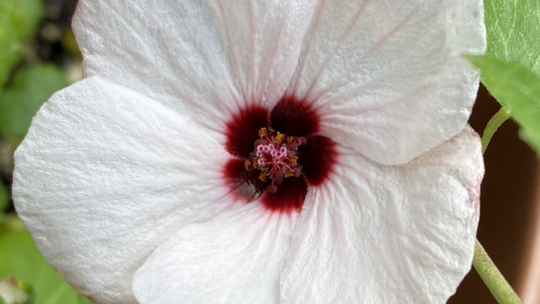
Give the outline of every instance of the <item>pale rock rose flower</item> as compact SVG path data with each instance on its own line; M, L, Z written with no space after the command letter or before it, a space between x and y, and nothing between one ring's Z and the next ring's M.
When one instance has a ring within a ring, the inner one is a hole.
M466 124L478 87L478 74L459 56L463 53L482 53L485 49L482 0L320 0L225 1L221 0L129 0L80 1L72 25L84 57L85 79L55 94L36 115L27 137L17 151L13 191L16 208L45 257L71 285L97 303L230 303L234 304L445 303L470 268L479 214L479 186L484 173L479 138Z

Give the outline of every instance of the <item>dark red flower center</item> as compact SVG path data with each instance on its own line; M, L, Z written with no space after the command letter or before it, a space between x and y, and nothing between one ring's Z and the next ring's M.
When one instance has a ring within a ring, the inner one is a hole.
M268 210L280 212L297 212L301 210L309 187L319 186L329 178L337 157L334 140L319 134L320 115L303 100L297 100L293 98L285 97L270 111L262 107L248 107L240 110L232 116L228 123L226 132L227 138L226 149L233 156L226 164L223 171L227 182L236 196L248 202L259 198Z

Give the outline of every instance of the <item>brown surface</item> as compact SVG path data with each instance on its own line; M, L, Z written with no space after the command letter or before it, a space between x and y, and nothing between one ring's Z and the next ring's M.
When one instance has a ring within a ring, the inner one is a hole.
M518 137L518 126L512 121L507 121L501 127L492 140L485 154L486 173L482 186L480 224L478 234L478 238L510 284L519 290L525 274L523 267L527 262L523 259L527 257L526 250L531 248L527 245L530 240L530 232L534 226L532 222L536 209L534 208L536 191L538 183L538 162L535 153L523 142ZM448 303L455 304L470 303L497 304L477 274L473 269L467 276L459 288L455 296L450 299ZM500 106L482 86L470 122L474 129L481 134L490 117L497 112Z
M523 274L520 280L520 288L518 291L522 297L524 302L528 304L540 304L540 173L539 171L536 186L536 210L533 217L535 219L533 223L534 227L529 234L529 239L527 242L527 255L522 266ZM540 162L538 162L537 167L540 172L540 163Z

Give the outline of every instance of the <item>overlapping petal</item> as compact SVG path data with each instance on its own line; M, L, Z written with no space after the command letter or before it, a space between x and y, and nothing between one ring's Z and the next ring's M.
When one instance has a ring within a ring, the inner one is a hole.
M305 208L297 222L281 280L281 304L316 304L339 303L343 304L370 303L445 303L468 271L471 264L479 212L479 188L483 170L480 139L473 131L468 127L457 136L405 165L385 166L369 160L351 149L343 148L339 166L332 181L320 188L313 188L306 199Z
M223 128L222 122L242 106L252 103L271 108L283 94L295 69L304 34L308 27L316 4L315 0L232 1L214 0L203 1L131 0L99 1L81 0L73 21L73 28L84 57L84 75L89 76L98 76L131 88L172 108L191 116L195 120L214 129Z
M210 219L223 210L232 206L220 172L221 161L229 156L219 143L212 139L187 117L182 116L164 106L133 91L92 76L54 95L43 107L35 118L25 140L16 152L15 159L16 165L13 190L17 211L30 231L43 254L65 279L81 292L99 303L129 303L134 301L131 285L133 274L153 250L179 228L189 223Z
M225 212L209 222L194 224L184 227L157 249L136 273L133 286L135 294L141 304L157 304L244 303L279 304L279 278L284 265L291 234L298 214L289 215L269 212L261 204L251 203L241 208Z
M318 5L311 26L306 35L298 66L287 93L312 104L322 116L321 129L323 134L383 164L397 164L406 162L458 133L464 126L470 114L478 86L478 74L460 57L462 53L482 53L486 46L483 19L483 5L481 0L416 0L412 1L378 0L347 1L333 0L321 0Z

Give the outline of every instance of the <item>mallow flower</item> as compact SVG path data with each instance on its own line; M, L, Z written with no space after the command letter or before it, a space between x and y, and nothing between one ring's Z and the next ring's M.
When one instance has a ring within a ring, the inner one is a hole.
M478 87L478 75L460 55L485 51L482 0L252 0L129 0L101 1L81 0L73 20L73 29L83 54L85 79L53 95L37 114L27 136L15 154L14 193L16 208L44 256L71 285L97 303L207 303L260 304L445 303L470 268L479 214L479 186L484 173L479 138L466 124Z

